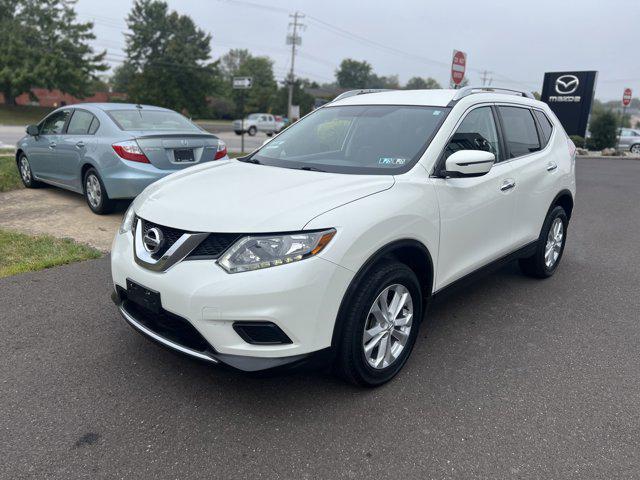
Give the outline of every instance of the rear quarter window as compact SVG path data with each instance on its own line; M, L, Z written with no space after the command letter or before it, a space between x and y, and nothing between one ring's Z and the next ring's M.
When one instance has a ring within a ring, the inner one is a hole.
M537 110L533 110L535 116L541 129L544 142L544 147L548 143L552 133L553 128L552 124L544 112Z

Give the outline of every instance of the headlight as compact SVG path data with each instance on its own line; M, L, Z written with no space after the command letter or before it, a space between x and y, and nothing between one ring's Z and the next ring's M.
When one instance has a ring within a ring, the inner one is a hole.
M318 254L331 240L336 232L335 228L322 231L310 232L304 232L282 235L247 236L237 241L218 261L219 265L229 273L236 273L272 267L295 262Z
M123 220L119 229L119 234L123 234L132 230L135 217L135 212L133 206L133 201L127 210L124 216Z

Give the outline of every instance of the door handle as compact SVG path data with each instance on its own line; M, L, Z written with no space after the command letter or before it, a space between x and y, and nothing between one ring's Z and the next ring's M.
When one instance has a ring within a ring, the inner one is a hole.
M549 162L546 167L546 170L550 172L551 172L557 169L558 167L558 165L554 162Z
M504 192L508 191L512 189L516 186L516 182L513 180L508 179L504 180L500 188L500 190Z
M57 144L56 143L52 141L52 142L49 143L49 148L54 149L52 148L56 148Z
M83 148L85 145L84 141L80 140L82 141L79 141L75 144L77 148Z

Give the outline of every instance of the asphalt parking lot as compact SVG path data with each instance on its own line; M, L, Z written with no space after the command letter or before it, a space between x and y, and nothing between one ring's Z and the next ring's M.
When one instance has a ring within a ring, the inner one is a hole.
M452 478L603 479L640 477L640 294L640 162L631 160L582 159L578 161L578 196L563 262L556 275L545 282L524 277L511 265L431 307L412 357L398 378L377 390L359 390L323 373L306 372L268 378L257 378L210 367L166 351L138 335L122 322L111 303L108 258L0 280L0 377L2 392L0 399L0 478L287 478Z

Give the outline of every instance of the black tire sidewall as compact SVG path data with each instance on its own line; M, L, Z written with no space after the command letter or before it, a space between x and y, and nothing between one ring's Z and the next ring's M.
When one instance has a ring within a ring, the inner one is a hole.
M403 367L411 353L416 340L423 312L422 308L423 304L420 285L416 276L410 268L399 262L386 262L372 268L357 286L345 309L345 324L341 341L341 350L338 357L343 375L352 382L360 385L372 387L380 385L392 379ZM362 337L370 308L377 297L385 288L394 284L400 284L406 287L411 294L414 311L413 322L410 336L400 357L391 365L383 369L375 369L367 363L362 343Z

